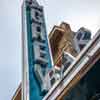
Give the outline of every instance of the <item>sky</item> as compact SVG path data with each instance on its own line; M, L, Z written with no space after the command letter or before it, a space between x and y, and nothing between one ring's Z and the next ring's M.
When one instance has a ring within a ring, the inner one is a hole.
M0 100L11 100L11 98L16 90L21 81L21 75L22 69L21 71L22 66L21 61L21 49L22 51L21 44L21 8L22 0L1 0L0 5ZM46 22L47 28L47 32L49 33L53 27L54 25L58 25L63 21L64 21L70 24L71 28L73 31L77 31L79 28L83 26L91 30L93 35L94 35L97 30L99 29L100 25L100 12L99 14L100 8L100 0L38 0L40 4L42 4L44 7Z

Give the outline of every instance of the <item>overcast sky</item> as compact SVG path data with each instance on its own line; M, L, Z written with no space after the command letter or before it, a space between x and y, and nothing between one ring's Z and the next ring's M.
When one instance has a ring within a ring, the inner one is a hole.
M21 8L22 0L1 0L0 5L0 100L10 100L16 89L17 88L21 81L21 45ZM100 0L37 0L41 3L40 4L44 5L45 15L47 28L49 33L52 28L55 24L59 25L61 22L62 21L68 22L70 24L73 31L77 31L80 27L84 26L92 31L93 34L99 29L100 25Z

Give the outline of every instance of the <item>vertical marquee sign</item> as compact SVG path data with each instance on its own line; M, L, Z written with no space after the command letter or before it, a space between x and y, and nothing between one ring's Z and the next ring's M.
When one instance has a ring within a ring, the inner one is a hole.
M23 70L22 68L23 74L22 92L22 100L41 100L45 94L48 90L48 87L46 86L46 82L44 78L47 73L48 69L51 68L51 59L49 47L48 40L46 32L45 22L44 18L43 7L38 4L35 0L27 0L23 2L22 9L22 43L23 48L22 52L23 58Z

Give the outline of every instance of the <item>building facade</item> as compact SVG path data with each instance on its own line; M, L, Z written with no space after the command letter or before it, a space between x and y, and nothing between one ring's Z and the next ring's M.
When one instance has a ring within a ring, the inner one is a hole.
M47 67L46 72L44 76L41 74L42 70L42 68L40 68L38 64L34 64L36 65L34 68L34 74L37 81L37 84L39 84L42 95L43 95L53 86L55 82L61 78L61 76L71 64L75 59L82 49L81 47L80 49L80 44L83 44L83 47L88 43L91 38L91 32L83 27L78 30L77 32L73 32L70 27L70 25L64 22L62 22L60 26L54 26L52 30L49 35L49 38L50 46L46 46L51 48L51 52L53 59L54 63L53 67L51 66ZM31 25L36 26L36 30L35 29L34 30L32 26L31 34L32 33L30 37L31 37L31 43L34 43L33 47L34 45L35 47L31 49L35 52L34 53L38 51L39 53L38 44L43 51L46 47L45 48L44 44L40 43L40 41L44 42L46 40L41 40L41 37L39 33L42 29L38 27L37 23L36 23L32 20L30 21L34 22L34 23ZM35 59L38 59L38 56L39 58L40 59L35 62L37 63L41 63L41 65L45 66L45 61L47 65L47 63L46 60L39 57L39 55L34 55ZM38 34L36 36L35 32L37 31ZM23 89L24 88L25 90L26 85L24 85ZM37 3L35 0L36 4L34 5L37 5ZM41 56L45 55L45 51L44 54ZM40 87L40 83L42 83L41 85ZM86 37L88 38L83 38ZM49 55L51 56L50 53ZM25 73L24 76L26 75ZM30 87L29 83L28 84ZM42 97L41 95L41 97L40 100ZM24 78L23 80L25 80ZM25 84L25 82L23 83ZM24 95L26 95L25 93ZM29 4L29 1L28 2ZM53 68L50 68L51 67Z
M100 74L100 66L99 68L100 64L100 44L99 46L100 42L100 30L99 30L90 42L88 46L90 47L86 49L89 49L85 51L88 51L84 53L85 55L85 56L81 58L83 58L82 62L85 62L83 61L87 59L85 58L86 56L90 59L86 60L89 62L85 64L84 63L83 69L82 67L80 72L78 72L77 77L77 79L75 76L72 82L69 84L73 84L69 91L67 90L65 94L62 98L63 100L67 100L65 99L70 100L99 100L100 98L100 80L95 76L99 76Z
M82 50L87 44L91 39L91 34L90 30L87 29L83 27L80 28L77 32L73 32L71 29L70 25L64 22L63 22L59 25L61 26L54 26L49 35L49 40L51 45L51 49L54 63L56 65L59 67L61 67L62 60L61 60L63 56L62 56L64 51L70 54L74 57L76 57Z
M84 48L79 54L76 58L76 59L68 68L65 72L64 75L61 80L56 83L53 87L43 99L44 100L99 100L100 98L100 81L97 76L99 76L100 72L100 67L99 69L100 61L100 29Z

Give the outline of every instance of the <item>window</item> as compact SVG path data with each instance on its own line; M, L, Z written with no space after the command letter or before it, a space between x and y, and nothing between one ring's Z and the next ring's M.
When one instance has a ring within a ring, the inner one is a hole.
M54 85L55 81L56 81L54 77L51 79L51 85Z
M82 35L82 33L78 33L77 38L79 41L81 39Z
M64 73L71 64L71 62L66 62L65 64L64 62L64 66L63 73Z
M89 32L85 32L84 35L83 40L89 40L91 37L91 33Z
M79 46L81 51L85 46L85 44L80 44Z
M62 60L63 65L65 62L67 62L67 59L69 59L64 57Z

